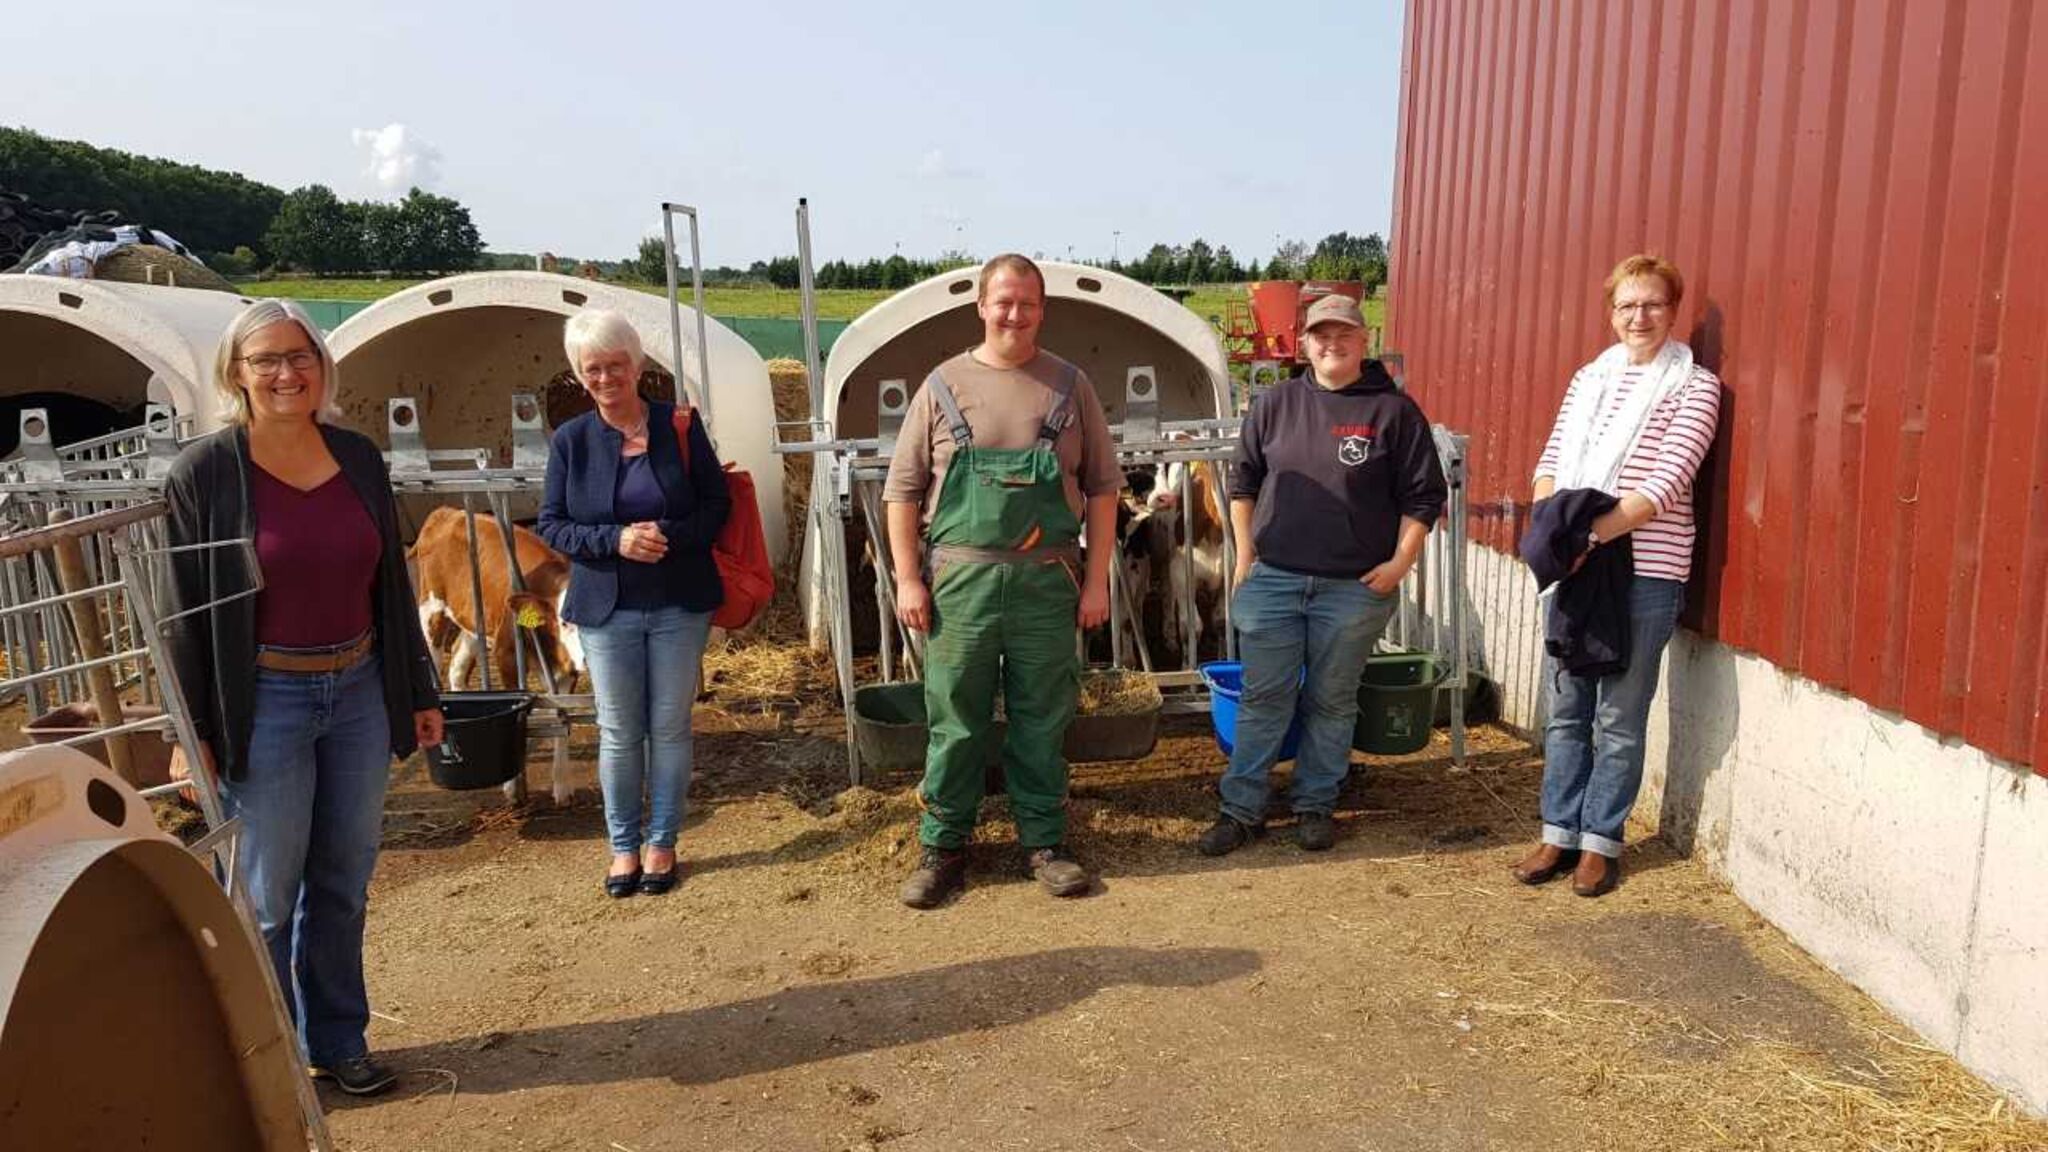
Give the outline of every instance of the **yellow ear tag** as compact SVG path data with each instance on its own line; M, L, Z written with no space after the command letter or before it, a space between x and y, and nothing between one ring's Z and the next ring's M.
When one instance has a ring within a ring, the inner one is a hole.
M542 622L540 609L535 605L529 603L520 607L516 616L516 622L519 627L531 630L539 627Z

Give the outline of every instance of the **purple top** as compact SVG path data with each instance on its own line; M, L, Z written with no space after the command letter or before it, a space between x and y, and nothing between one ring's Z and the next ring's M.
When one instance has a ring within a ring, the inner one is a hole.
M666 513L666 500L652 466L650 453L621 458L613 508L620 524L662 520ZM620 558L617 606L641 609L661 607L675 602L675 597L658 566Z
M309 491L301 491L252 464L250 493L257 556L265 584L257 599L257 642L261 645L302 648L333 646L356 639L372 627L372 591L382 547L373 518L341 472Z

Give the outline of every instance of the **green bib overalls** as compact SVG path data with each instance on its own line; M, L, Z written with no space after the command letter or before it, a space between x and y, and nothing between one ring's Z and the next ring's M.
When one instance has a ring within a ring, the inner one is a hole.
M1064 841L1068 769L1061 747L1076 704L1080 676L1076 646L1080 520L1067 503L1054 441L1073 418L1070 406L1074 377L1069 367L1034 447L1015 451L978 448L950 390L936 371L926 381L949 424L955 447L927 535L933 617L925 652L925 696L930 728L925 777L920 788L922 844L958 848L971 838L985 787L986 750L999 686L1008 712L1002 760L1020 843L1029 850Z

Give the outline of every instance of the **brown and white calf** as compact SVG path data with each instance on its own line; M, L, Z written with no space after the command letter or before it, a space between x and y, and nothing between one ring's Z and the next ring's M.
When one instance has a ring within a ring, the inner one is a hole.
M498 521L487 515L476 516L478 570L484 607L481 623L475 610L467 527L463 511L443 506L428 516L410 553L422 629L436 650L452 647L445 683L452 691L465 687L484 646L478 638L487 636L494 688L517 689L516 625L523 613L559 692L571 692L586 667L577 629L559 618L568 585L569 561L528 529L514 526L513 537L524 591L514 591ZM530 669L534 653L531 644L526 652Z
M577 677L588 670L575 626L560 619L561 604L568 588L569 562L531 531L515 526L512 533L524 591L514 591L503 540L495 517L476 516L476 574L484 605L481 621L475 609L468 532L463 511L443 506L428 516L408 557L415 585L422 629L433 649L452 648L444 685L453 691L465 687L487 635L494 689L519 689L514 644L524 642L516 628L523 613L559 693L574 692ZM556 738L552 769L552 792L557 803L569 800L567 735Z

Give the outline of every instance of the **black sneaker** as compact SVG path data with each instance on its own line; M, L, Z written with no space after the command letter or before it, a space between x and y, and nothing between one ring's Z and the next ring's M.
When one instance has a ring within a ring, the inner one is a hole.
M311 1078L331 1080L342 1092L356 1096L373 1096L389 1090L396 1083L397 1075L370 1055L366 1054L323 1065L312 1066L308 1071Z
M1218 857L1226 855L1247 843L1262 832L1261 828L1245 824L1226 814L1219 815L1216 821L1197 841L1197 850L1205 856Z
M1315 852L1326 851L1333 847L1336 839L1336 830L1333 818L1329 813L1301 812L1296 816L1295 839L1302 850Z
M1092 885L1092 878L1088 872L1077 860L1064 843L1059 845L1032 850L1028 856L1029 872L1050 894L1061 898L1083 894Z
M925 845L918 866L902 884L899 897L906 906L919 909L935 908L964 887L967 865L967 853L964 848L948 849Z

